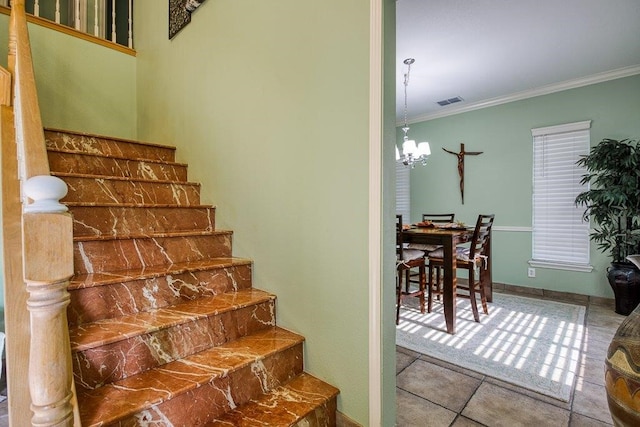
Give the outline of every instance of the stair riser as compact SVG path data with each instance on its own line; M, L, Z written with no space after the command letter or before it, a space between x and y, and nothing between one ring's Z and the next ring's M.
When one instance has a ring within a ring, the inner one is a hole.
M309 414L299 421L292 425L292 427L336 427L337 398L334 397L321 406L316 407L314 411Z
M213 231L215 227L215 208L143 208L84 206L71 206L70 210L73 216L73 234L75 238L125 235L138 236L152 235L153 233Z
M134 204L138 205L149 204L192 206L200 205L200 184L170 183L158 183L146 181L134 181L62 176L68 187L68 193L61 202L76 203L81 202L85 204Z
M75 379L77 387L82 390L97 388L105 383L120 380L158 366L270 327L275 325L275 300L269 300L264 302L174 326L170 328L138 336L84 351L74 352L72 359Z
M174 264L184 262L231 256L231 232L220 232L212 235L115 240L95 241L82 241L74 243L74 264L75 274L83 274L122 270Z
M249 397L253 397L288 381L303 371L302 345L283 351L232 373L227 377L216 379L210 383L173 398L121 421L119 425L128 427L148 425L159 426L201 426L213 420L231 408L247 402Z
M122 177L128 177L134 179L163 180L187 182L187 167L183 165L175 164L148 162L135 160L121 159L91 155L66 153L61 152L49 151L48 156L51 171L61 173L70 173L86 175L98 175Z
M142 144L130 141L123 141L94 136L82 135L52 131L45 131L46 148L60 150L84 152L97 155L121 157L119 158L141 159L174 162L175 158L175 149L172 147L166 147L150 144Z
M242 265L156 277L143 280L135 280L102 286L70 290L71 301L67 311L68 320L71 326L160 308L194 299L198 297L217 295L227 292L251 288L251 264Z

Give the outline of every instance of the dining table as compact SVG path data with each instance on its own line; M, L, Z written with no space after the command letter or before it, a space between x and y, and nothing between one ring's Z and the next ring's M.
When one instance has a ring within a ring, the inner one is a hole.
M443 288L442 293L445 319L447 332L450 334L456 334L456 290L457 286L456 249L457 245L471 240L473 236L474 228L461 227L457 228L431 227L419 227L413 226L403 231L403 242L442 246L444 254L443 261L444 266L443 283ZM486 268L482 269L480 280L484 281L487 301L492 302L492 288L491 257L488 255ZM487 250L487 255L490 254L491 237L489 243Z

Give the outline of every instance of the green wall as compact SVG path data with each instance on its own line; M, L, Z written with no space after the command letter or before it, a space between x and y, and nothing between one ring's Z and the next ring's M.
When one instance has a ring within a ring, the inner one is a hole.
M624 78L423 122L410 124L409 134L413 139L430 141L432 154L426 167L417 167L411 171L411 204L412 220L417 221L423 212L455 212L457 218L473 225L479 213L496 213L493 251L494 281L508 284L612 298L613 294L605 277L610 260L592 245L591 262L594 268L591 273L570 272L536 267L536 278L527 278L528 261L531 257L532 193L532 128L592 119L591 142L593 146L604 138L640 138L640 75ZM444 152L442 147L458 153L462 142L466 151L483 151L482 155L465 157L465 203L461 205L455 156ZM398 127L397 136L402 135Z
M40 107L44 126L128 138L136 138L136 57L90 42L33 24L28 24ZM8 16L0 14L0 64L5 68L7 63L8 37Z
M368 425L368 297L368 222L369 0L341 1L282 0L278 2L221 0L205 2L193 15L191 23L172 40L168 40L166 1L137 0L135 18L138 84L138 135L143 139L176 145L178 160L189 163L189 180L202 182L202 202L217 205L217 227L234 230L233 255L254 259L254 286L277 294L277 324L306 336L305 369L340 388L339 410L364 425Z

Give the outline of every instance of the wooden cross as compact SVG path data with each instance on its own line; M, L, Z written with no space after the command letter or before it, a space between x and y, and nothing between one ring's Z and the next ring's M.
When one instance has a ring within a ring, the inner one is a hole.
M466 152L464 147L465 147L464 143L460 143L460 152L456 153L452 151L442 148L446 152L457 156L458 161L457 164L458 172L460 180L460 190L461 194L462 204L464 204L464 159L465 155L478 155L483 153L481 152Z

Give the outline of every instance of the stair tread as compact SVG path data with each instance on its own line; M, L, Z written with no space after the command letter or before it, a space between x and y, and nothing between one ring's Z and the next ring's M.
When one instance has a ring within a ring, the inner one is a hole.
M340 393L338 389L326 383L307 373L303 373L289 382L270 391L226 413L214 421L205 425L209 427L223 427L227 426L242 427L269 426L291 426L314 410L319 406L336 397Z
M224 293L213 296L203 296L197 299L147 312L141 312L134 314L121 316L84 324L70 328L69 332L72 352L81 351L120 341L125 339L203 318L275 299L275 295L253 288Z
M92 236L87 235L85 236L78 236L73 238L73 242L94 241L121 240L134 239L161 238L180 237L197 236L201 236L233 233L228 230L201 230L199 231L179 231L165 232L141 233L138 234L134 233L110 235Z
M133 182L157 184L173 184L193 186L200 186L201 184L197 182L156 179L137 178L120 176L105 175L87 174L83 174L64 172L58 172L52 171L51 175L64 178L96 179L105 181L120 181Z
M90 287L107 285L126 281L151 278L170 274L174 275L187 272L229 267L237 265L244 265L252 263L251 259L235 257L222 257L195 261L176 263L165 266L158 266L135 269L123 270L99 273L84 274L73 276L67 289L71 290Z
M229 230L225 230L217 229L219 230L189 231L162 232L143 234L130 234L108 235L98 237L94 236L79 236L73 238L74 242L95 241L124 240L137 239L171 238L176 237L205 236L212 236L228 234L233 234L233 231Z
M142 203L138 204L134 203L116 203L94 202L96 203L88 202L78 202L66 201L62 200L61 203L66 206L71 207L77 207L75 206L84 207L141 207L170 208L177 207L184 208L191 207L198 208L207 207L207 205L193 204L189 204L181 205L173 203L154 203L156 204Z
M172 166L188 167L188 163L182 163L173 161L161 160L157 159L139 158L135 158L124 156L114 155L99 153L93 153L85 151L79 150L68 149L52 148L47 148L47 152L60 153L67 154L80 155L94 157L99 157L111 159L128 160L140 162L160 164ZM163 147L166 148L171 148L169 147Z
M50 127L45 127L44 130L46 132L67 134L72 135L76 135L85 137L96 138L102 139L110 141L121 142L150 147L155 147L165 149L169 149L175 151L177 147L169 145L142 141L119 137L109 136L104 135L85 132L70 130L56 128Z
M79 392L78 397L82 422L84 426L99 425L108 425L120 419L173 398L210 382L215 378L227 376L234 371L301 343L304 341L304 337L276 326L223 344L149 370L140 374L88 391Z
M61 202L61 203L70 207L85 207L98 208L102 207L109 208L117 207L129 209L147 209L160 208L191 209L215 209L216 205L207 204L191 205L167 204L163 204L143 203L139 204L131 203L98 203L76 202Z

